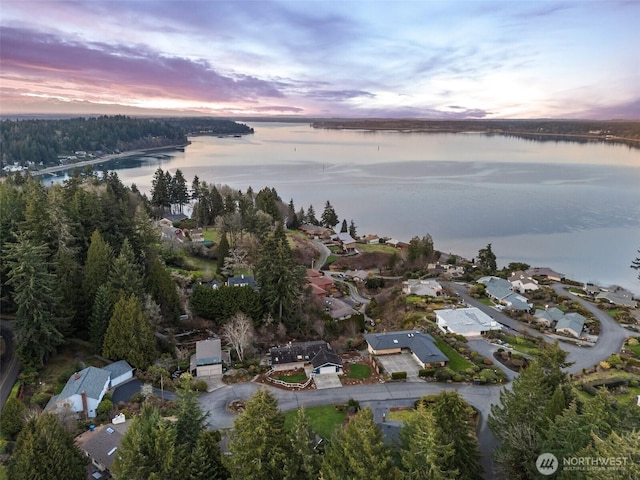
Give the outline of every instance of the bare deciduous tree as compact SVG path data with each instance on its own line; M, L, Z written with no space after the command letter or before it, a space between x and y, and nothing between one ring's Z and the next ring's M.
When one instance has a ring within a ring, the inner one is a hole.
M250 317L242 312L238 312L232 317L229 320L223 327L223 334L226 339L231 345L235 351L240 362L244 361L245 351L253 344L255 337L255 333L252 321Z

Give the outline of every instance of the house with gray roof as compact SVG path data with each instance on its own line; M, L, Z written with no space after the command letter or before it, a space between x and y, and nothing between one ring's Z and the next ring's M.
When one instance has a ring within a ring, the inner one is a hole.
M584 326L585 321L585 317L578 313L575 312L571 313L565 314L565 316L557 322L556 327L556 333L563 333L571 335L577 338L581 337Z
M513 292L511 283L507 280L492 276L487 276L479 279L478 282L485 286L485 291L489 297L498 303L503 305L513 310L529 312L533 308L533 304L529 302L527 298L515 292Z
M440 283L432 279L425 279L421 280L409 279L411 280L404 281L402 291L407 295L411 295L435 297L442 295L444 292Z
M623 306L631 308L636 308L637 302L633 299L633 295L629 292L621 288L617 288L615 289L602 291L595 296L596 300L603 300L616 305Z
M356 248L356 240L352 238L351 234L344 232L336 234L333 238L341 247L345 251L354 251Z
M53 413L62 413L66 410L76 413L82 413L87 418L94 418L96 415L96 409L103 398L109 387L110 381L110 373L106 370L96 367L90 366L72 375L59 395L53 397L44 409Z
M535 320L540 323L549 327L556 322L560 320L565 316L564 312L556 307L549 308L541 309L536 309L534 316Z
M109 372L110 376L110 381L109 388L113 388L133 378L133 368L125 360L121 360L105 366L101 369Z
M423 368L430 366L445 366L448 362L448 358L436 346L434 338L430 335L417 330L410 330L406 331L401 331L369 334L365 334L365 339L368 345L368 351L373 355L384 355L399 354L403 351L410 351L415 361Z
M226 282L227 286L240 287L249 286L254 290L258 290L258 286L253 276L249 276L241 275L239 276L229 277Z
M509 276L508 281L510 282L512 290L522 293L529 291L535 291L540 289L538 282L529 275L522 271L515 271Z
M208 339L196 342L196 353L190 357L190 372L194 375L198 377L217 375L222 375L222 359L221 338L210 338Z
M111 478L111 469L123 437L127 430L131 422L127 421L119 424L108 424L99 426L93 429L90 429L76 437L75 441L78 446L90 460L92 465L92 470L96 470L91 476L91 478L99 479L104 478Z
M565 274L557 272L547 267L531 267L525 271L526 274L533 277L535 276L554 281L560 282L565 276Z
M502 326L491 317L474 306L469 308L457 308L436 310L437 326L445 333L450 333L462 335L466 337L475 337L484 335L490 331L501 331Z

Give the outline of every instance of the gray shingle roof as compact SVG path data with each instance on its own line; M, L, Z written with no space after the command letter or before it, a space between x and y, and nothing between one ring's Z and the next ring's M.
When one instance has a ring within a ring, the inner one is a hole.
M401 348L409 348L423 363L442 362L449 359L438 349L432 336L417 330L403 331L372 334L366 334L365 339L374 350L383 350Z
M112 380L134 369L124 360L119 361L115 362L106 366L101 369L105 370L110 373Z
M217 364L222 363L222 359L221 342L220 338L211 338L204 340L196 342L196 364L199 366Z
M65 399L75 395L80 394L84 391L88 398L99 399L103 390L110 379L110 373L106 370L90 366L71 376L57 399Z
M573 313L566 314L563 318L558 321L556 326L556 330L563 329L567 328L572 330L579 337L584 327L585 317L577 313L573 312Z
M315 367L319 366L314 361L321 352L327 352L328 356L324 357L327 359L331 358L333 363L342 364L340 359L331 349L330 345L326 342L321 340L307 342L291 343L281 347L272 348L270 352L272 365L279 365L288 363L307 362L311 362ZM323 356L319 356L316 362L322 362Z

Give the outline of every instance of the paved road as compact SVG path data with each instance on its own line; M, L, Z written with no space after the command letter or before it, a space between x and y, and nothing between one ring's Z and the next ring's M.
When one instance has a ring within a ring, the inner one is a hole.
M314 262L313 267L314 269L319 270L323 267L331 253L329 248L321 242L319 240L313 239L312 242L318 250L320 254L320 258Z
M0 360L0 410L1 410L13 387L19 375L19 364L15 352L13 339L13 334L11 322L0 320L0 330L6 342L6 350L5 354Z
M437 393L443 390L458 390L462 397L480 412L481 420L478 431L478 438L483 456L482 460L488 478L493 478L493 464L490 453L496 448L496 440L488 426L487 421L491 406L499 402L500 387L494 386L453 385L423 382L391 383L355 386L329 389L293 392L253 383L245 383L226 386L212 392L204 394L199 397L203 410L210 413L208 420L211 429L226 429L232 427L235 416L225 409L232 400L249 398L258 388L266 388L277 397L281 411L295 410L304 404L306 407L344 403L351 398L359 401L362 406L371 406L377 422L382 422L382 413L388 412L391 407L412 405L414 401L425 395Z

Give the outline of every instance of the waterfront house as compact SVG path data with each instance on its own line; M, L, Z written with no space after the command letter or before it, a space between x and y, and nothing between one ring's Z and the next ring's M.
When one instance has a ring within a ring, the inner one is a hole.
M448 358L436 346L434 338L430 335L417 330L410 330L406 331L401 331L378 333L366 334L365 339L368 345L368 351L373 355L387 355L400 354L404 351L409 351L414 360L423 368L431 366L445 366L448 362Z
M502 331L501 325L488 315L476 307L469 308L457 308L436 310L437 326L445 333L450 333L462 335L466 337L477 337L482 335L486 335L489 331Z

